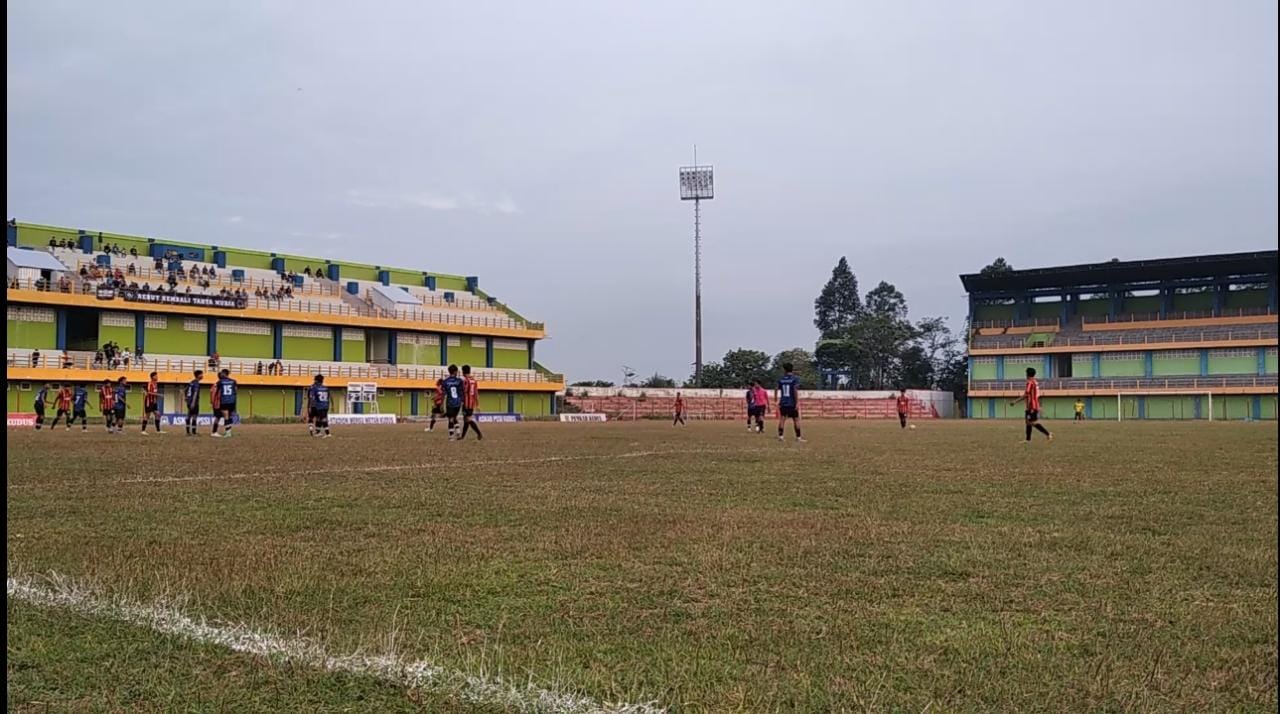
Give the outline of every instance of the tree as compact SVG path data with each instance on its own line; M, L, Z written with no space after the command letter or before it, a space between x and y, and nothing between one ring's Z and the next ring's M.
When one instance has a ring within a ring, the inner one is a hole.
M866 312L888 316L897 320L904 320L907 315L907 305L903 295L896 287L882 280L874 289L867 293L865 303Z
M896 365L896 373L892 375L893 384L888 386L900 388L931 388L933 384L935 366L927 356L923 347L917 343L906 347L900 355Z
M677 386L675 380L671 379L656 372L651 376L639 384L640 387L651 388L674 388Z
M1008 263L1003 257L997 257L993 262L985 267L980 271L980 275L985 276L997 275L1001 273L1010 272L1014 270L1013 266Z
M814 323L823 337L831 337L841 329L851 325L861 311L857 280L850 268L846 258L842 256L833 270L831 277L815 300L815 318Z
M722 389L737 386L728 375L724 366L716 361L703 364L701 387L711 389ZM693 388L699 385L692 374L682 385L685 388Z
M968 357L962 354L953 354L943 365L942 369L936 378L937 388L946 391L951 392L962 405L966 402L968 382Z
M947 325L945 317L926 317L916 324L916 344L921 348L924 358L930 366L931 381L927 384L921 383L917 386L927 386L936 387L936 381L943 370L945 363L952 359L956 351L957 341Z
M591 380L587 381L579 381L568 385L574 387L612 387L616 385L612 382L601 380Z
M724 371L724 378L729 382L722 387L746 387L756 380L766 381L770 375L770 357L765 353L757 350L739 349L726 352L721 364Z
M814 354L799 347L780 352L773 358L769 377L761 382L767 387L775 383L783 374L782 365L789 362L793 365L794 373L799 379L803 389L816 389L822 387L822 379Z

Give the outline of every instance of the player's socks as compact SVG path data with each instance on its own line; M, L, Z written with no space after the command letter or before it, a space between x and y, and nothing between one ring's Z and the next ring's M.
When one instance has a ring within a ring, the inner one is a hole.
M1049 431L1039 423L1035 423L1033 427L1051 439L1051 435ZM1030 433L1028 430L1028 438L1030 438Z
M1028 443L1031 439L1032 431L1033 427L1028 423L1025 428L1025 439Z
M482 440L483 436L478 425L478 423L474 421L469 422L472 431L474 431L478 440Z

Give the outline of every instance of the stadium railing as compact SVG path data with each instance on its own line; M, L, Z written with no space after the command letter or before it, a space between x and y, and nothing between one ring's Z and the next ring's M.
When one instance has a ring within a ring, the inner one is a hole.
M1038 380L1041 388L1047 390L1107 390L1130 389L1208 389L1228 387L1274 387L1278 385L1277 375L1224 375L1207 377L1191 376L1111 378L1050 378ZM971 380L970 390L1021 392L1025 387L1025 380Z

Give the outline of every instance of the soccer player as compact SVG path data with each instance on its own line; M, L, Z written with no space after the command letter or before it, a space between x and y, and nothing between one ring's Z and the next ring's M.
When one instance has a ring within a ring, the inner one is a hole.
M142 422L141 433L147 434L148 421L154 419L155 433L162 433L159 410L159 389L157 372L151 372L144 393L144 416Z
M797 442L804 443L801 433L798 401L799 379L793 373L794 366L790 363L783 363L784 375L779 379L775 394L779 407L778 440L784 441L784 430L787 418L792 420Z
M684 412L685 407L682 395L678 392L675 398L674 409L674 415L673 426L678 424L685 425Z
M237 391L238 387L236 381L230 377L229 369L223 368L218 375L218 379L211 387L211 398L214 408L214 416L211 436L228 438L232 437L232 430L236 409ZM219 420L224 424L224 434L218 434Z
M113 417L116 433L124 433L124 427L126 423L127 401L126 403L127 391L127 377L121 376L117 380L114 390L114 401L113 399L114 413Z
M748 431L752 431L754 427L753 428L752 422L755 415L754 390L754 384L748 386L745 394L747 415L746 420Z
M324 378L322 374L316 374L312 385L308 389L309 414L312 420L312 429L322 438L327 438L331 436L328 419L328 415L330 403L330 396L328 387L324 385Z
M457 418L463 402L463 393L464 385L463 380L458 377L458 368L455 363L448 366L448 376L443 380L442 385L444 391L445 411L448 427L450 441L457 440Z
M1039 388L1035 368L1027 367L1026 372L1027 380L1023 395L1009 404L1014 405L1022 402L1026 402L1025 419L1025 444L1031 441L1033 428L1044 434L1048 440L1052 441L1052 434L1037 421L1040 409L1040 403Z
M194 378L186 386L184 392L184 403L187 409L186 426L186 436L198 436L198 424L200 387L203 374L202 370L197 369L193 373Z
M72 417L67 426L68 430L75 421L79 419L82 426L82 431L87 431L87 406L88 392L82 384L76 384L74 388L72 399Z
M428 432L433 431L435 422L439 416L444 414L444 378L438 378L435 384L435 390L432 396L432 405L428 427L424 430Z
M1074 417L1073 421L1079 422L1084 420L1084 414L1085 404L1082 399L1078 398L1077 399L1074 404Z
M61 419L65 416L67 420L67 428L70 429L71 401L71 390L70 385L62 386L55 384L52 386L56 393L55 398L57 411L54 419L49 427L51 431L55 428Z
M50 388L49 384L45 383L36 393L33 405L36 414L35 429L41 430L44 420L45 407L48 396L48 392Z
M764 425L764 416L768 409L769 401L767 392L760 381L756 380L752 388L754 406L755 428L758 433L763 433Z
M104 379L102 384L99 389L99 400L100 410L104 417L106 428L108 433L114 432L114 421L115 409L114 405L115 397L115 391L109 379Z
M909 410L909 400L905 388L901 388L900 393L896 399L896 406L901 428L906 429Z
M463 425L459 440L464 439L466 434L469 429L475 432L478 440L483 440L482 434L474 417L474 413L478 407L478 383L471 375L471 365L462 365L463 381Z

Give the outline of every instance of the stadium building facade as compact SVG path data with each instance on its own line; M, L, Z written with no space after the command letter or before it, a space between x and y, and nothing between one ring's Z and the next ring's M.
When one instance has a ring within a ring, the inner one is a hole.
M44 382L98 383L124 375L131 381L130 412L141 415L141 386L150 370L159 372L165 413L181 412L180 388L198 367L213 382L212 356L240 383L239 411L243 417L294 417L302 413L305 389L319 373L333 389L335 412L372 411L373 405L346 404L348 383L378 383L377 411L404 417L429 414L434 383L449 363L471 364L480 383L480 412L544 416L555 413L555 392L563 390L563 379L535 361L536 342L545 337L545 325L528 320L480 288L479 278L9 221L7 228L7 396L9 413L30 411L35 389ZM97 351L109 341L135 354L127 367L97 360ZM96 416L96 400L91 400L89 416Z
M1072 419L1076 400L1083 400L1088 419L1277 419L1277 251L1262 251L1168 259L1125 261L960 276L968 295L969 313L967 415L972 418L1022 418L1024 405L1010 406L1009 401L1022 393L1026 367L1036 367L1042 390L1043 418Z

